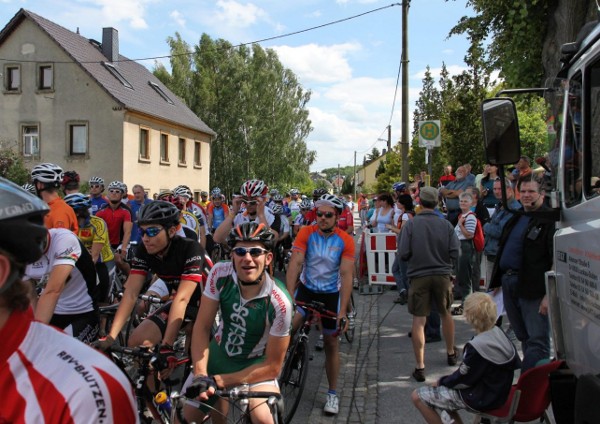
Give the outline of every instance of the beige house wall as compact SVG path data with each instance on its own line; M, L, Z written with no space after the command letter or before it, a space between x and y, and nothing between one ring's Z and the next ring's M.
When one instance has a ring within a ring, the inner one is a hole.
M210 184L209 178L210 160L210 136L206 134L168 123L136 113L128 112L125 116L125 121L123 125L124 143L124 155L123 180L130 187L134 184L141 184L151 195L165 189L171 189L181 184L187 185L195 192L204 190L209 192ZM140 159L140 129L146 129L149 133L149 160ZM161 133L168 136L168 162L161 162L160 153L160 145ZM179 163L179 138L186 139L186 164ZM201 142L201 162L199 166L194 165L194 146L196 142Z
M377 159L368 164L358 171L358 185L361 187L365 187L374 185L377 181L375 174L379 166L380 162L385 160L385 154Z

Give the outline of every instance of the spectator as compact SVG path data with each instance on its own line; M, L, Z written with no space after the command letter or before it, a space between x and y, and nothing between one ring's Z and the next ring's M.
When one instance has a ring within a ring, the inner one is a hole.
M421 204L422 210L414 219L407 222L405 228L401 231L398 252L402 260L408 261L407 275L411 282L408 301L409 312L413 315L412 332L412 339L416 362L416 367L412 375L419 382L425 381L424 345L425 341L424 329L427 317L431 310L431 303L434 299L441 316L443 333L447 352L447 361L449 365L456 365L458 354L457 349L454 345L454 322L450 312L452 301L452 285L451 281L452 261L457 260L459 249L459 242L450 223L439 218L434 211L438 198L438 190L431 187L424 187L421 191Z
M465 191L473 196L473 205L471 209L482 226L489 221L490 217L488 209L483 204L480 198L480 190L474 187L470 187ZM478 291L480 286L481 272L481 264L483 252L474 250L474 257L475 255L472 277L472 288L473 292Z
M453 175L452 170L453 169L451 165L446 165L444 168L444 175L441 176L439 180L438 187L441 188L447 186L447 184L453 181L457 178Z
M489 209L493 210L499 201L495 196L493 188L495 180L498 178L497 167L488 163L485 165L481 180L479 186L481 193L481 199L485 207Z
M460 213L459 196L467 187L472 186L466 178L467 173L465 168L461 166L456 171L456 178L454 181L450 182L444 187L439 190L445 201L447 213L447 218L453 226L456 225L458 217Z
M531 162L528 156L521 156L515 167L514 171L512 172L510 177L513 182L513 188L517 188L521 180L522 180L528 177L532 174ZM520 193L518 188L515 193L516 199L520 201Z
M355 206L352 195L347 195L346 202L347 205L351 213L352 212L353 214Z
M510 324L522 346L524 356L523 361L522 372L534 367L539 361L547 359L550 353L550 336L548 316L548 302L545 285L545 272L551 269L553 264L553 238L555 230L555 223L532 214L519 214L512 217L504 228L497 252L497 260L494 267L490 288L502 287L504 305ZM539 181L531 176L520 181L518 188L521 194L521 202L526 213L548 209L544 204L544 191Z
M131 215L133 224L131 232L131 242L136 242L134 243L139 244L141 240L141 236L137 224L137 218L139 209L144 205L151 202L147 197L146 193L144 189L140 184L137 184L132 187L133 193L133 200L129 202L129 206L131 210Z
M394 227L394 210L393 205L394 205L392 197L389 193L380 193L377 197L377 205L376 210L370 221L373 232L381 233L386 232L390 232L392 227Z
M406 275L408 263L400 259L399 255L397 252L392 268L392 272L396 281L398 296L393 302L403 305L407 303L408 297L409 284L407 275ZM399 241L401 230L405 223L414 217L415 214L412 196L404 194L399 196L396 203L399 211L395 228L391 230L398 234L398 243Z
M80 180L79 174L75 171L67 171L63 173L61 184L63 192L65 196L73 193L78 193L80 188L79 184Z
M455 227L455 232L460 242L460 251L457 266L457 274L458 292L461 298L461 306L454 310L453 314L458 315L462 314L464 300L472 292L472 277L475 258L475 251L472 239L474 238L477 221L475 214L471 212L471 207L473 203L473 197L470 193L464 192L460 194L460 205L461 213L458 219L457 225Z
M465 163L463 166L465 170L466 174L466 179L471 186L476 186L476 177L472 172L472 165L469 163Z
M360 192L358 203L359 215L361 223L361 227L364 227L367 223L366 215L369 208L368 200L367 199L365 194L361 193Z
M460 366L453 374L442 377L435 385L421 387L412 392L412 400L427 423L439 423L443 422L438 412L439 409L449 415L454 420L446 422L463 423L457 411L461 409L483 411L498 408L504 404L510 392L514 376L514 370L520 366L520 359L513 344L499 328L494 326L497 312L496 306L488 295L481 293L474 293L468 297L465 303L465 312L466 320L477 333L465 346L463 361Z

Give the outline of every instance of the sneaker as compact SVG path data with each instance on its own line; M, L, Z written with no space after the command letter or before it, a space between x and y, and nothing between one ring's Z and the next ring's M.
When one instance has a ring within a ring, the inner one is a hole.
M453 366L457 364L458 360L458 353L459 355L458 349L455 345L453 348L454 353L452 354L448 354L447 357L447 362L449 366Z
M338 414L339 410L339 399L337 395L335 394L328 393L327 395L327 399L324 408L324 412L328 414Z
M420 368L422 369L415 368L414 372L412 373L412 377L418 382L423 382L426 380L425 375L425 368Z
M318 340L317 341L315 345L315 349L320 351L323 350L324 346L323 335L320 335Z

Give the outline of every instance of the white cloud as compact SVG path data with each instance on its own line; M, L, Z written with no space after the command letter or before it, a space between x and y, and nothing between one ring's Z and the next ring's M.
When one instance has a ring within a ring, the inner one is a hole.
M249 27L267 16L265 11L252 3L243 4L233 0L219 0L216 5L219 10L215 13L214 18L222 24L234 27L243 28Z
M128 22L131 27L135 29L146 29L148 26L144 17L145 13L145 9L148 4L152 2L151 0L130 0L126 1L120 0L89 0L85 3L90 3L100 7L101 13L103 16L102 22L106 22L111 24L115 24L122 22Z
M177 10L173 10L169 15L174 22L179 26L181 27L185 27L186 25L186 21L183 14L181 13Z
M347 57L349 53L357 51L361 49L361 45L357 43L346 43L342 44L327 46L323 46L316 44L309 44L297 47L283 46L276 46L272 48L278 53L279 58L284 65L294 71L303 84L316 83L331 83L350 79L352 75L352 70L348 62Z

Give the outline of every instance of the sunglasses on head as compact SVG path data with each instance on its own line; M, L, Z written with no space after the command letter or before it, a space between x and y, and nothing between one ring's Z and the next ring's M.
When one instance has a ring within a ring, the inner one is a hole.
M239 247L237 247L232 250L236 256L242 257L246 256L247 253L250 253L251 257L258 257L268 252L268 250L261 248L257 247L249 248Z
M141 238L145 235L148 235L148 237L154 237L158 235L163 229L164 228L158 227L150 227L146 229L139 228L139 232Z
M317 211L316 213L317 217L324 217L328 219L334 217L335 215L335 213L333 212L325 212Z

